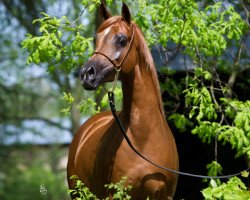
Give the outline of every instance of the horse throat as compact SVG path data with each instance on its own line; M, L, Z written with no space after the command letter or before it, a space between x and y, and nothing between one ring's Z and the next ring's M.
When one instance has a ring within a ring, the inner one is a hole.
M139 67L137 64L134 71L126 77L122 77L123 101L123 107L122 114L123 120L130 128L134 136L137 136L143 131L143 135L138 136L141 137L147 137L150 132L154 129L154 132L161 132L161 130L156 130L164 128L162 125L165 121L165 117L162 112L162 108L161 101L158 99L160 98L157 91L158 89L157 85L159 81L154 81L154 77L152 75L151 71L146 67Z

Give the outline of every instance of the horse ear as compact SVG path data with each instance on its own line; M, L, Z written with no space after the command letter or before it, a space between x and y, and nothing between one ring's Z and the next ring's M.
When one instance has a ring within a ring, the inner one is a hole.
M111 17L111 14L110 13L107 9L103 1L102 0L99 8L100 13L104 20L109 19L107 18Z
M130 25L131 21L131 17L129 9L127 5L123 2L122 9L122 14L121 14L124 20Z

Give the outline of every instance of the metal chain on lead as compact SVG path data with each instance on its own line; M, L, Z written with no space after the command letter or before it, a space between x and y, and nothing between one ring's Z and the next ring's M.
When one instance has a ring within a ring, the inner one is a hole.
M111 90L106 88L104 84L103 85L104 90L108 93L110 92L114 93L119 77L119 74L121 70L121 67L118 68L116 68L116 72L113 82Z
M116 86L118 81L119 75L121 68L120 66L120 68L116 68L116 73L114 79L112 88L111 92L114 92Z

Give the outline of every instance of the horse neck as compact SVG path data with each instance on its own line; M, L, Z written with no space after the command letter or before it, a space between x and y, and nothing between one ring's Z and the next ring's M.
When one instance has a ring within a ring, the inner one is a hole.
M122 110L124 122L129 126L133 134L144 132L140 137L148 137L147 133L151 133L153 129L155 134L157 132L162 132L160 129L164 128L163 124L165 123L165 118L162 109L161 100L159 100L159 93L157 92L158 88L156 85L158 82L154 80L151 71L146 67L139 67L137 64L134 71L128 76L122 78L123 100L123 110Z

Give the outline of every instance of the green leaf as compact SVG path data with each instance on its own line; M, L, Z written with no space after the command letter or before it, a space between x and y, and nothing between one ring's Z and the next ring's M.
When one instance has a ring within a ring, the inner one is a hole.
M249 177L249 171L242 171L242 175L241 173L242 177L246 178Z
M95 8L95 4L93 4L89 6L88 9L91 14Z
M183 115L182 115L175 113L176 114L172 114L168 119L171 121L173 121L176 127L177 128L182 132L186 130L187 126L190 126L191 124L191 122Z
M212 179L210 181L210 185L214 188L216 188L217 187L217 183Z

